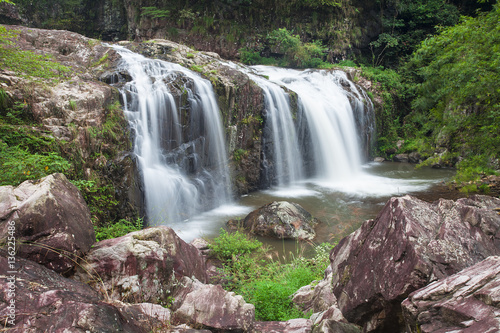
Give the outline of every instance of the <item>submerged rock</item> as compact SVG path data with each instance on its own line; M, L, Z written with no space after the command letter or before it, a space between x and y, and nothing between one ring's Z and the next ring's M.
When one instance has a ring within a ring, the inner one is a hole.
M178 286L172 296L174 300L171 307L173 314L173 322L177 324L184 323L197 326L201 326L220 331L246 331L250 329L255 319L255 306L245 302L242 296L223 290L220 285L205 284L187 277L184 277L179 281Z
M451 276L433 283L412 293L402 304L407 331L424 333L437 332L500 332L500 257L492 256L477 264L461 271Z
M75 265L76 261L86 253L95 241L94 229L90 217L90 212L82 196L76 187L65 178L64 174L53 174L41 179L25 181L17 187L9 186L0 186L0 243L6 244L11 236L15 237L17 256L32 260L60 273L69 272Z
M110 299L134 302L147 302L165 304L169 304L171 300L171 291L179 279L185 276L194 277L204 282L207 280L207 275L205 262L199 250L179 238L171 228L161 226L153 227L131 233L121 237L102 241L95 245L80 264L73 278L88 283L109 296Z
M446 277L483 260L489 256L500 254L500 217L494 209L500 206L500 199L486 196L475 196L455 201L441 199L431 204L409 196L391 198L376 219L367 221L355 232L341 240L331 253L332 285L334 294L338 300L339 307L349 322L362 325L365 332L396 332L401 330L403 326L400 303L412 292L438 279Z
M301 206L299 204L282 201L280 202L272 202L250 213L243 221L243 227L254 234L262 236L276 237L282 239L292 239L307 240L315 238L316 234L313 228L320 222L315 218Z

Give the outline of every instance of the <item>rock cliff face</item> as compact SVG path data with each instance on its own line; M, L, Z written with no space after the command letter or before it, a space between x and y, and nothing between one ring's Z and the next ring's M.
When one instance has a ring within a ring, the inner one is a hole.
M218 105L221 111L223 124L225 128L226 142L228 149L233 183L238 195L259 189L261 185L262 141L264 98L262 91L247 75L224 62L216 53L198 52L186 46L165 40L152 40L144 43L132 43L122 42L121 44L134 51L150 58L163 60L179 64L194 71L198 72L205 78L211 81L218 100ZM179 88L173 88L172 92L176 98L179 108L189 108L186 92ZM117 73L109 72L107 81L112 81L112 77ZM186 122L185 127L190 126Z
M7 26L8 29L17 31L19 35L14 46L25 51L30 51L38 55L50 56L55 61L69 68L70 72L54 80L39 78L32 78L24 74L5 70L0 70L0 85L12 103L24 102L37 125L29 128L39 136L47 136L55 141L63 156L73 163L72 173L74 178L85 179L96 182L101 187L110 185L114 190L110 199L119 202L114 212L107 212L107 217L133 217L138 214L137 209L141 204L142 199L133 158L129 153L130 145L130 135L128 129L128 124L118 103L118 94L116 90L98 79L104 69L111 65L118 57L113 51L99 42L67 31L32 29L19 26Z

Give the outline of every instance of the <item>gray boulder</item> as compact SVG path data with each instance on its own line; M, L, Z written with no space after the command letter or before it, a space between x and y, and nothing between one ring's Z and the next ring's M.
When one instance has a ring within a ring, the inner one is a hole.
M252 233L261 236L276 237L282 239L292 239L307 240L315 238L316 234L313 228L320 222L315 218L301 206L299 204L282 201L280 202L272 202L256 210L247 215L243 222L243 227Z
M477 263L492 255L500 255L500 217L494 209L500 206L500 199L486 196L475 196L455 201L441 199L431 204L409 196L391 198L375 220L366 221L357 231L346 237L333 249L330 256L332 273L332 288L340 309L348 321L362 326L365 332L377 331L396 332L404 327L400 304L410 293L425 286L433 281L446 277Z
M407 331L424 333L437 332L500 332L500 257L492 256L475 265L446 278L433 283L412 293L402 304Z
M89 284L106 294L110 299L132 302L142 302L159 303L165 305L171 303L170 293L178 280L185 276L194 277L206 283L207 275L205 262L199 250L179 238L171 228L160 226L137 231L118 238L110 239L99 242L92 248L76 270L73 278Z
M68 181L63 174L53 174L41 179L25 181L17 187L7 186L0 187L0 243L5 245L12 235L17 242L16 247L18 256L37 262L57 272L62 273L71 271L77 260L87 252L95 241L95 235L88 208L82 196L76 187Z

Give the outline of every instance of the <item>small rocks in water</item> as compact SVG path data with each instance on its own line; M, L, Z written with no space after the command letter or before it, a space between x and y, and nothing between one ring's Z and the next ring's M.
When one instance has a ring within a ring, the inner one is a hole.
M254 234L262 236L276 237L282 239L291 239L306 240L313 239L316 235L313 228L320 222L315 218L301 206L299 204L282 201L280 202L272 202L250 213L243 221L243 227Z
M375 157L374 160L374 162L376 162L380 163L385 161L385 158L381 157Z

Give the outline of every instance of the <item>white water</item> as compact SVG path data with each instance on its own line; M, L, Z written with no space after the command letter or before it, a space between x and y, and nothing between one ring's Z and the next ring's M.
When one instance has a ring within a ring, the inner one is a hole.
M272 156L272 170L273 175L269 181L275 185L280 186L287 186L303 179L304 174L301 155L299 149L299 144L291 109L290 104L289 97L281 87L249 72L247 72L251 79L259 85L263 91L265 102L265 116L268 122L270 122L271 138L273 149L270 155Z
M284 86L297 93L299 97L299 105L304 113L307 120L307 124L311 139L311 144L309 148L313 150L313 156L314 176L326 182L339 181L356 177L361 172L361 154L355 120L348 93L342 88L340 81L349 82L343 72L314 71L308 70L302 71L264 66L254 66L253 68L260 74L268 76L271 81ZM292 164L297 164L297 159L286 162ZM350 96L359 99L357 95Z
M158 60L151 60L121 47L115 46L123 61L121 70L128 72L133 79L121 88L126 114L135 133L134 150L139 162L139 169L142 174L147 215L149 224L169 224L178 222L231 201L231 188L227 163L227 156L220 114L211 84L194 73L178 65ZM187 105L181 101L179 90L187 97ZM189 125L184 128L183 123ZM177 94L172 93L177 90Z

